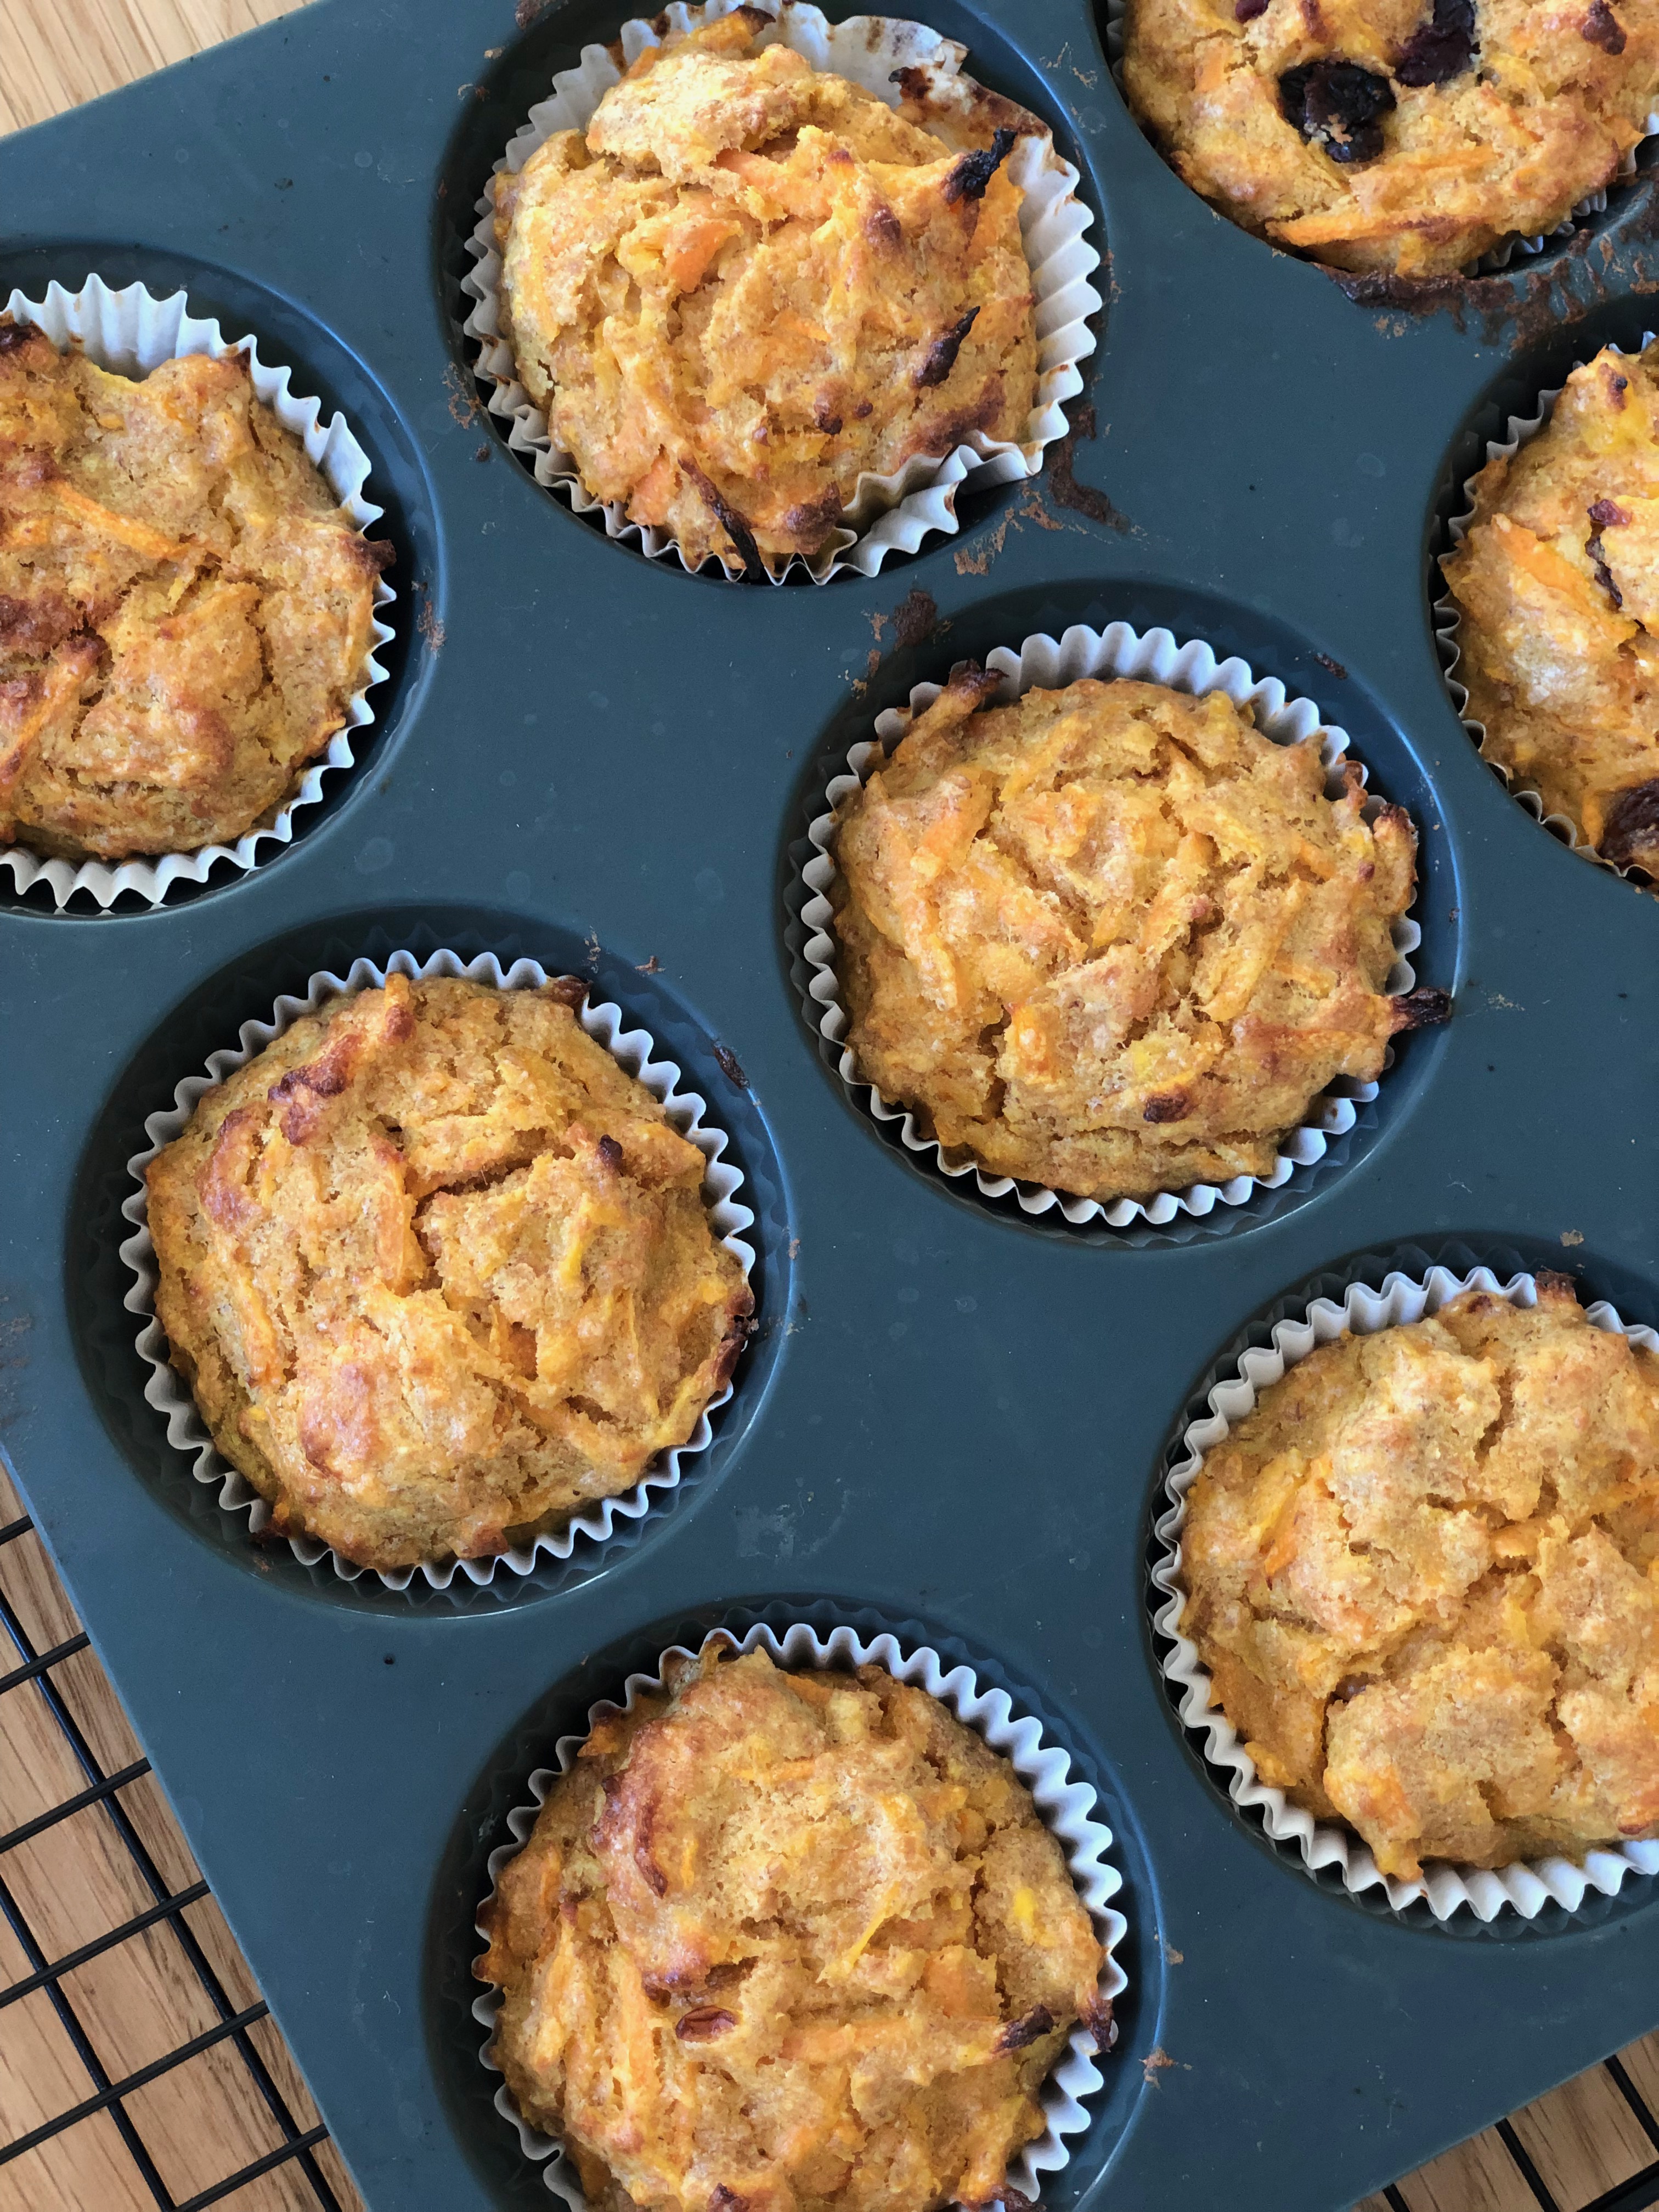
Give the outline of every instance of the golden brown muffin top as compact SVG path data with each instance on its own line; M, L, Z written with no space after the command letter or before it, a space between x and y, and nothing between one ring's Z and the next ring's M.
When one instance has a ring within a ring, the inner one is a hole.
M445 1556L485 1557L636 1482L656 1454L684 1443L734 1364L752 1303L738 1258L716 1241L701 1196L704 1156L574 1018L580 985L509 991L459 979L414 982L398 976L303 1019L202 1100L185 1130L149 1166L149 1219L160 1271L156 1313L220 1449L271 1503L277 1530L319 1537L350 1561L384 1569Z
M573 1767L553 1784L526 1847L506 1866L483 1917L490 1947L474 1971L505 1991L493 2049L524 2118L565 2140L590 2201L687 2212L927 2212L953 2199L979 2206L1000 2195L1010 2157L1043 2130L1039 2087L1079 2021L1106 2039L1111 2008L1097 1990L1103 1956L1056 1842L1011 1766L932 1697L869 1665L850 1674L779 1671L763 1650L724 1661L713 1647L669 1687L596 1724Z
M375 580L392 549L361 538L295 438L255 396L243 356L168 360L138 382L100 369L78 351L58 355L46 337L0 317L0 843L21 843L41 854L116 860L235 841L296 788L301 771L344 723L369 650Z
M1124 81L1133 110L1186 181L1242 226L1340 268L1429 278L1463 270L1505 236L1547 232L1613 178L1659 96L1659 9L1652 0L1126 0Z
M692 568L715 553L728 567L773 572L829 544L864 472L890 476L914 455L945 456L975 430L1003 441L1023 440L1035 390L1036 345L1030 276L1018 228L1021 193L1004 160L1018 132L1041 127L1023 111L986 95L969 127L907 97L902 112L780 44L759 45L775 27L757 9L742 9L644 52L601 101L586 132L561 131L494 185L507 334L520 380L596 499L624 503L629 520L672 532Z
M1634 357L1607 349L1571 373L1543 430L1513 457L1492 459L1474 480L1474 512L1463 545L1443 562L1448 586L1461 611L1459 679L1469 689L1468 715L1486 726L1482 751L1540 794L1547 811L1567 817L1606 860L1659 877L1659 344Z
M1337 1075L1372 1080L1396 1030L1444 1015L1443 994L1385 995L1395 955L1390 928L1413 896L1415 837L1407 816L1388 806L1368 824L1359 769L1349 763L1341 797L1328 799L1319 732L1297 745L1274 744L1222 692L1198 699L1150 682L1085 680L991 707L1000 679L966 665L838 815L834 899L850 1043L861 1078L926 1115L940 1145L1000 1173L1102 1200L1270 1172L1279 1139Z
M1182 1620L1262 1778L1320 1818L1342 1817L1361 1834L1383 1872L1412 1880L1425 1857L1491 1866L1659 1833L1659 1358L1621 1335L1589 1324L1567 1279L1541 1274L1531 1310L1479 1290L1463 1293L1428 1320L1325 1344L1261 1392L1255 1407L1203 1459L1182 1537L1186 1603Z

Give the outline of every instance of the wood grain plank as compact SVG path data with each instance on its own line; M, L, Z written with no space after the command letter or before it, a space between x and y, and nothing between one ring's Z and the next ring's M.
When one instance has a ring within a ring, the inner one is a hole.
M156 1901L126 1851L106 1807L97 1805L82 1810L8 1853L4 1869L7 1883L39 1945L49 1960L57 1960L115 1929Z
M37 1651L51 1649L76 1633L80 1626L55 1574L38 1533L31 1530L0 1548L0 1589L16 1612L22 1629Z
M0 132L44 119L290 11L300 0L0 0Z
M1634 2087L1650 2112L1659 2120L1659 2031L1626 2047L1617 2055Z
M1515 2131L1545 2183L1565 2212L1574 2212L1652 2162L1652 2146L1610 2077L1598 2066L1557 2089L1512 2116Z
M247 2078L239 2055L220 2046L203 2053L163 2075L127 2100L128 2112L174 2199L182 2202L280 2144L283 2134L267 2111L254 2100L240 2094ZM301 2173L277 2171L263 2193L267 2203L287 2212L315 2212L315 2203Z
M0 2168L0 2212L155 2212L155 2200L120 2137L112 2118L107 2112L97 2114Z
M38 1991L9 2008L5 2020L7 2064L0 2069L0 2129L9 2142L29 2132L92 2094L92 2081L45 1992Z
M1411 2212L1537 2212L1536 2200L1496 2130L1488 2129L1406 2178L1397 2185ZM1562 2199L1563 2212L1571 2212L1588 2198Z
M0 1823L7 1831L39 1818L86 1786L84 1773L58 1728L38 1681L29 1681L12 1689L0 1703L4 1724L0 1735ZM0 1644L0 1666L12 1654L9 1642Z

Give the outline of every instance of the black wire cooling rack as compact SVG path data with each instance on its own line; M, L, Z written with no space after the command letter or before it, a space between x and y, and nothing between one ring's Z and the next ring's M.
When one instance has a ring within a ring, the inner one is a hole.
M0 1909L28 1961L30 1972L0 1991L0 2012L43 1990L93 2085L94 2093L0 2148L0 2169L101 2112L108 2113L135 2167L162 2212L204 2212L277 2167L291 2164L303 2175L319 2212L349 2212L314 2154L327 2129L301 2126L248 2030L269 2014L263 2001L237 2009L185 1916L185 1908L210 1896L209 1884L200 1880L173 1891L118 1793L151 1771L147 1759L106 1771L54 1678L52 1670L89 1646L84 1630L38 1651L11 1598L0 1589L0 1620L17 1660L0 1678L0 1698L34 1681L85 1780L85 1786L36 1817L0 1833ZM234 2046L254 2091L283 2136L277 2146L182 2201L171 2193L126 2106L125 2100L197 2056L222 2043ZM66 1976L143 1931L164 1923L170 1926L216 2018L216 2024L131 2073L112 2080L64 1983ZM152 1904L67 1954L50 1960L5 1876L7 1855L91 1806L103 1804ZM0 1548L31 1533L33 1522L26 1514L0 1527Z

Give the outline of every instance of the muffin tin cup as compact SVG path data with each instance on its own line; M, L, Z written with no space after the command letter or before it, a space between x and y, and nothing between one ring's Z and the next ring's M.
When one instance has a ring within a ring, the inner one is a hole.
M1541 794L1505 764L1486 752L1486 726L1468 714L1469 693L1455 674L1462 658L1462 611L1450 592L1443 588L1431 606L1437 647L1449 694L1464 726L1485 759L1519 804L1560 842L1596 866L1644 887L1650 880L1641 868L1622 866L1604 857L1584 836L1579 824L1568 815L1546 813ZM1547 427L1563 385L1539 392L1533 414L1509 416L1505 439L1486 441L1486 459L1512 459ZM1450 550L1462 547L1474 518L1476 472L1463 481L1463 507L1449 520L1446 529ZM1654 332L1644 331L1639 351L1654 342ZM1622 355L1626 349L1610 343L1604 349Z
M1202 1219L1219 1206L1240 1207L1258 1191L1279 1189L1302 1167L1311 1167L1357 1123L1358 1108L1376 1099L1380 1085L1341 1078L1314 1102L1306 1121L1285 1138L1270 1174L1158 1193L1144 1199L1094 1200L994 1173L969 1159L955 1159L921 1127L914 1111L888 1100L861 1073L846 1039L850 1024L835 964L838 949L830 893L838 874L832 848L836 810L890 755L917 715L939 698L942 686L927 682L913 687L908 708L888 708L874 722L875 738L848 750L846 773L833 777L813 809L807 836L816 853L801 868L802 922L811 933L804 945L809 1019L828 1042L841 1048L836 1066L842 1081L879 1123L896 1124L903 1146L952 1182L971 1176L979 1195L994 1202L1014 1195L1023 1213L1040 1217L1057 1208L1067 1224L1123 1229L1139 1222L1161 1227L1182 1216ZM1162 627L1141 634L1121 621L1099 632L1081 624L1066 629L1060 641L1041 633L988 653L985 666L1003 678L994 703L1009 703L1033 687L1054 688L1086 678L1128 678L1153 682L1200 697L1218 690L1255 711L1257 727L1279 744L1297 743L1318 730L1330 796L1340 793L1349 740L1345 731L1325 723L1313 702L1289 696L1278 678L1261 678L1237 656L1220 661L1204 641L1181 642ZM1396 960L1386 986L1390 996L1410 993L1417 981L1408 957L1420 945L1421 931L1407 914L1393 927ZM1364 811L1373 820L1385 802L1373 795Z
M1262 1783L1240 1736L1212 1698L1212 1683L1193 1641L1182 1634L1182 1546L1187 1497L1205 1457L1254 1407L1261 1392L1316 1349L1349 1331L1362 1334L1424 1319L1466 1291L1480 1290L1526 1308L1537 1303L1537 1278L1520 1272L1504 1283L1485 1266L1459 1275L1437 1266L1420 1279L1389 1271L1378 1290L1352 1282L1340 1304L1323 1297L1273 1326L1269 1346L1243 1351L1234 1374L1218 1382L1208 1394L1209 1413L1186 1425L1182 1454L1163 1485L1168 1506L1153 1522L1158 1555L1152 1571L1154 1626L1170 1648L1160 1658L1164 1677L1177 1693L1180 1717L1188 1729L1205 1733L1205 1760L1239 1812L1257 1814L1271 1841L1296 1848L1310 1875L1334 1869L1352 1896L1381 1888L1395 1912L1422 1904L1442 1923L1466 1909L1484 1923L1506 1911L1532 1921L1552 1902L1574 1913L1593 1891L1613 1897L1628 1877L1659 1875L1659 1839L1592 1849L1581 1865L1559 1856L1492 1869L1431 1860L1423 1877L1411 1882L1381 1872L1370 1850L1351 1828L1316 1820L1279 1789ZM1585 1309L1589 1323L1659 1352L1659 1334L1628 1323L1604 1300Z
M113 290L95 273L73 295L54 281L38 302L15 289L3 305L17 321L40 328L60 353L76 346L98 368L140 379L171 359L205 355L216 361L237 353L246 356L255 395L300 441L361 536L385 511L364 495L371 465L366 453L338 412L323 422L319 399L299 398L291 388L292 369L263 362L252 336L227 341L217 321L192 316L185 290L159 300L140 282ZM79 891L106 910L125 892L159 907L175 882L205 884L215 864L222 860L247 873L293 839L295 814L323 799L322 775L356 765L350 734L375 720L367 694L388 674L375 655L395 635L383 616L396 595L383 579L376 578L370 646L347 708L346 720L321 755L305 764L298 786L233 844L214 843L186 851L112 861L43 857L20 845L0 847L0 868L9 869L17 893L45 884L60 912Z
M978 431L945 456L917 456L885 477L863 472L831 546L810 560L797 555L769 577L775 585L798 567L820 585L848 569L872 577L891 553L914 554L931 533L956 533L957 493L1038 475L1046 449L1069 432L1062 404L1084 388L1079 364L1096 349L1088 322L1104 305L1091 279L1101 257L1086 235L1095 217L1076 192L1079 172L1060 156L1048 131L1018 139L1008 170L1025 195L1019 218L1036 298L1038 384L1023 441L998 441ZM477 201L478 223L468 244L476 263L461 288L476 302L463 327L477 346L476 375L489 390L489 410L508 422L507 445L580 514L600 514L607 538L625 539L654 559L672 554L691 567L672 532L628 520L623 502L596 501L581 483L575 458L553 441L546 417L523 390L501 325L493 203L487 192ZM915 21L867 15L835 23L802 0L761 1L776 17L776 37L822 70L834 70L890 104L898 104L890 78L898 70L922 72L942 123L970 114L980 88L959 70L967 50ZM601 99L622 74L606 47L588 46L577 68L556 74L550 98L536 106L495 167L514 172L556 131L586 128ZM659 16L626 21L617 35L627 64L667 35L729 13L744 0L712 0L695 7L677 0ZM728 580L741 580L745 569L716 556Z
M556 1741L553 1765L531 1773L531 1799L506 1815L514 1841L494 1850L487 1862L492 1898L501 1870L528 1839L549 1789L571 1767L596 1723L662 1689L669 1662L694 1662L714 1644L738 1655L762 1649L781 1668L845 1670L871 1663L935 1698L1008 1761L1030 1793L1044 1823L1062 1845L1069 1870L1107 1957L1099 1984L1101 1996L1114 2002L1129 1985L1118 1956L1128 1923L1110 1903L1122 1887L1121 1875L1108 1859L1113 1833L1096 1815L1097 1792L1073 1775L1066 1751L1045 1739L1038 1721L1017 1711L1006 1691L981 1685L973 1669L962 1663L949 1666L930 1645L904 1646L889 1632L865 1638L844 1624L826 1635L799 1621L780 1632L757 1622L740 1638L726 1630L713 1630L697 1651L676 1644L661 1653L655 1674L629 1674L620 1705L604 1699L589 1709L586 1729ZM1035 2203L1044 2177L1069 2163L1068 2142L1091 2124L1085 2102L1103 2087L1094 2037L1079 2026L1042 2087L1045 2134L1023 2149L1008 2171L1007 2187ZM495 2108L515 2128L526 2158L551 2161L544 2179L574 2212L587 2212L574 2164L556 2140L532 2128L519 2112L504 2082L495 2091ZM487 2032L480 2062L493 2075L501 2073L490 2053L502 1993L492 1984L473 2002L472 2015Z
M305 1017L337 999L382 986L392 973L416 981L459 976L507 991L542 988L551 979L539 963L521 957L505 971L491 952L465 963L452 951L440 950L420 962L409 951L394 951L383 966L359 957L343 978L326 970L310 976L304 997L281 996L270 1018L243 1023L238 1045L211 1054L206 1075L185 1077L176 1085L174 1106L146 1118L149 1146L127 1163L137 1188L121 1209L135 1231L118 1248L135 1279L123 1304L142 1320L137 1350L150 1371L143 1395L166 1419L168 1442L191 1461L196 1481L217 1487L222 1509L250 1514L250 1535L259 1537L271 1521L270 1504L217 1450L186 1384L167 1361L166 1338L154 1310L157 1269L148 1221L145 1172L149 1162L185 1130L202 1098ZM408 1590L417 1572L432 1589L447 1590L459 1571L476 1586L488 1585L500 1569L520 1577L532 1574L541 1559L568 1559L580 1537L603 1543L621 1522L641 1519L656 1498L679 1486L684 1461L706 1449L714 1438L710 1417L734 1395L730 1382L705 1409L687 1443L665 1452L629 1491L591 1503L562 1528L490 1559L451 1559L387 1571L364 1569L308 1535L286 1539L294 1557L307 1569L329 1560L337 1578L350 1583L370 1572L389 1590ZM681 1069L672 1060L656 1059L653 1041L646 1030L624 1028L625 1016L614 1004L585 1002L577 1016L584 1030L659 1102L674 1126L705 1156L704 1192L713 1228L750 1278L757 1255L742 1234L754 1224L755 1214L736 1197L744 1179L740 1170L725 1162L726 1133L704 1123L706 1103L699 1094L680 1091Z
M1498 273L1509 268L1517 256L1538 256L1552 240L1571 234L1583 222L1606 211L1611 188L1630 182L1638 173L1638 156L1641 146L1659 131L1659 108L1648 114L1643 136L1622 157L1613 179L1572 206L1565 218L1547 233L1529 234L1512 233L1463 269L1461 274L1471 277ZM1128 0L1104 0L1105 44L1113 79L1123 94L1124 27ZM1334 270L1334 264L1318 263L1340 275L1352 273ZM1305 257L1317 262L1316 255Z

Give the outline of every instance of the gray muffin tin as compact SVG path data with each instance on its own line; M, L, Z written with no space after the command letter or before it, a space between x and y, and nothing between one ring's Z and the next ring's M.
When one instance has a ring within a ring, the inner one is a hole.
M139 279L258 341L357 430L398 554L398 633L363 759L253 875L107 915L0 905L0 1121L9 1165L0 1245L6 1455L373 2212L460 2212L547 2202L477 2061L472 1917L506 1815L557 1736L672 1640L758 1613L890 1626L967 1658L1042 1720L1101 1792L1129 1920L1121 2039L1090 2131L1043 2194L1053 2210L1332 2212L1659 2022L1659 1922L1650 1881L1568 1915L1424 1924L1324 1887L1233 1811L1181 1727L1158 1674L1146 1580L1149 1524L1170 1449L1218 1366L1313 1291L1431 1261L1563 1268L1634 1322L1659 1320L1655 1218L1659 903L1558 846L1482 765L1446 694L1431 636L1430 554L1484 437L1607 337L1638 343L1659 279L1652 180L1504 276L1405 298L1280 256L1213 215L1166 168L1126 112L1085 0L942 0L918 13L969 46L973 72L1049 118L1103 226L1111 284L1073 440L1036 483L963 498L962 530L867 580L756 589L643 559L538 489L479 406L461 325L465 234L495 155L582 42L614 34L617 9L564 0L520 26L506 0L325 0L258 33L0 145L0 290ZM167 1443L123 1304L125 1164L178 1079L314 971L404 946L533 957L580 974L652 1033L729 1133L757 1215L758 1327L710 1449L644 1521L527 1578L398 1595L253 1545ZM1115 617L1206 640L1315 699L1421 832L1419 980L1456 993L1449 1026L1408 1038L1355 1131L1280 1190L1163 1230L1073 1230L945 1184L848 1097L803 1009L795 876L817 793L878 713L967 654Z

